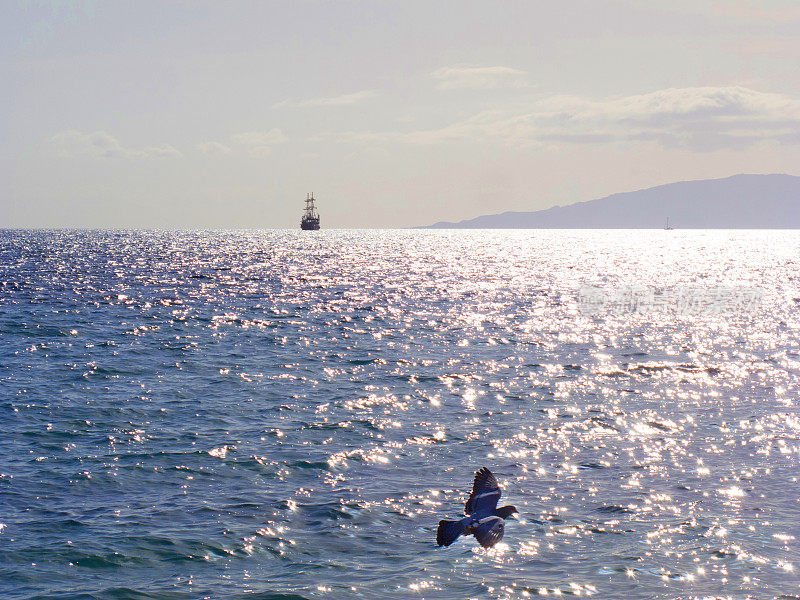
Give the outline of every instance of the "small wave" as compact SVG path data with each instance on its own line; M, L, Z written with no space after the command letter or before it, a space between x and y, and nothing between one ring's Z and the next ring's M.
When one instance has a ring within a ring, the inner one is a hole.
M97 600L188 600L195 597L193 593L169 591L148 592L134 588L122 587L115 587L113 588L108 588L91 596Z
M245 594L238 597L241 600L310 600L310 598L292 592L288 593L284 593L272 591L264 591Z
M597 512L611 514L618 514L632 512L627 508L622 506L616 505L605 505L599 507L595 509Z
M587 463L583 463L579 464L578 468L583 470L596 469L604 469L608 467L600 463L594 462L589 462Z
M330 466L328 462L322 461L311 461L301 460L289 464L290 467L294 467L302 469L313 469L330 470Z

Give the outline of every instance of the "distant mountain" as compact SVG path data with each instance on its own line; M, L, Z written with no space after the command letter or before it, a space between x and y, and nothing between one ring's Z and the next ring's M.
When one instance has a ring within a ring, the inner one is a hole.
M800 177L781 174L761 175L742 174L720 179L678 182L632 192L615 194L604 198L531 212L510 212L483 216L458 222L440 222L425 228L595 228L599 229L622 228L663 228L668 217L670 226L679 229L787 229L800 228Z

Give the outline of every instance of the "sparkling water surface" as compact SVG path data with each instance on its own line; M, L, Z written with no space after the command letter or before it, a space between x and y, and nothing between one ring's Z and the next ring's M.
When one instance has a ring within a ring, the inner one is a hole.
M800 598L800 317L800 232L721 231L324 231L174 232L0 231L0 599L155 599L470 598L521 599L541 595L631 599ZM584 284L694 289L741 285L764 291L761 305L753 312L675 316L667 312L582 314L577 298ZM504 487L503 500L521 510L496 548L484 551L472 537L438 549L434 537L438 520L460 514L476 468L492 469Z

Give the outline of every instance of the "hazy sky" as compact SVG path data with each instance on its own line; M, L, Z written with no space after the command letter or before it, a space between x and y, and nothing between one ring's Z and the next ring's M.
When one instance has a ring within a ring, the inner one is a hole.
M722 177L739 173L800 173L800 4L792 1L617 0L423 1L198 1L18 2L2 0L0 12L0 227L296 227L307 191L318 197L323 227L403 227L512 210L534 210L685 179Z

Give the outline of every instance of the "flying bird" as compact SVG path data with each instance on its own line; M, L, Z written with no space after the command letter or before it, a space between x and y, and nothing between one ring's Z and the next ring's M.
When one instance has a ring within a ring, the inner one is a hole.
M502 493L495 477L487 468L483 467L476 472L472 491L465 505L466 517L456 520L440 520L437 532L437 542L439 546L449 546L461 535L474 535L478 542L485 548L491 547L501 540L504 534L504 519L519 511L513 506L496 507Z

